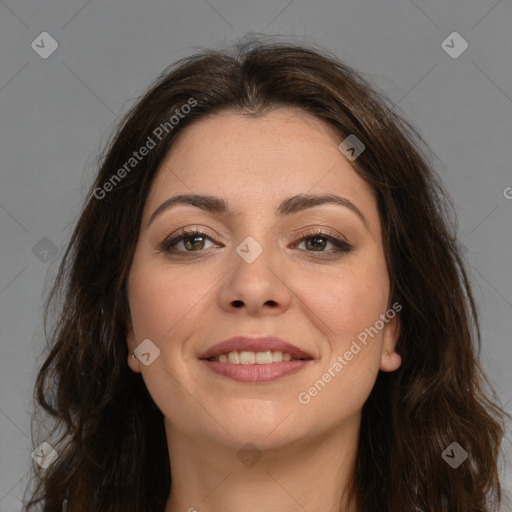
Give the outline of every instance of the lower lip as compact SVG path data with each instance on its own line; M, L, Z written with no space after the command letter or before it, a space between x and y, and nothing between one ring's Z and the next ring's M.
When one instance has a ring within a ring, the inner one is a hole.
M297 372L312 360L301 360L264 364L236 364L216 362L207 360L200 360L214 372L222 376L227 377L242 382L269 382Z

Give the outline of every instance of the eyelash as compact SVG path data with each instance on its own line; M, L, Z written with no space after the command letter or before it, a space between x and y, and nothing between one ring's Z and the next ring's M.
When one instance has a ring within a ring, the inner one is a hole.
M182 229L176 234L166 238L159 245L159 251L169 254L187 254L200 253L206 249L201 249L197 251L178 251L172 247L182 241L190 238L199 237L207 238L213 241L207 233L195 228L190 230ZM317 238L321 238L333 244L337 248L329 251L311 251L303 250L306 252L323 254L348 253L352 250L352 246L347 242L321 230L314 230L306 233L294 244L297 245L309 239ZM319 256L323 257L327 256Z

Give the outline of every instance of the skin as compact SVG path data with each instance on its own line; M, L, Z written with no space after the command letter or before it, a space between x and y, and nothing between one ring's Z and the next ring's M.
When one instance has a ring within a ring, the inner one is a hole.
M127 327L127 342L130 353L146 338L159 348L160 354L148 367L130 356L127 363L134 372L140 372L151 396L164 415L173 484L165 511L245 512L312 510L357 512L357 504L344 499L347 481L354 465L362 408L380 371L395 371L402 361L394 350L399 334L398 315L384 326L308 404L299 403L297 394L308 390L364 330L389 309L389 283L376 200L372 189L354 170L338 148L341 138L324 122L301 111L279 109L261 118L230 111L200 120L183 131L160 168L145 204L140 234L128 280L131 323ZM241 383L215 374L198 359L200 352L233 335L276 335L309 352L314 358L299 372L268 383ZM366 224L348 207L326 203L280 218L274 212L282 200L299 193L340 195L350 200L364 215ZM164 201L176 194L206 194L226 199L233 215L212 214L190 205L179 205L163 211L148 225L151 214ZM164 253L158 244L184 226L200 228L210 237L179 242L175 247L180 253ZM352 251L333 253L334 245L322 238L319 251L309 240L299 241L312 228L320 228L351 243ZM257 240L264 252L249 264L234 250L248 235ZM249 442L256 446L261 457L251 468L241 463L236 453Z

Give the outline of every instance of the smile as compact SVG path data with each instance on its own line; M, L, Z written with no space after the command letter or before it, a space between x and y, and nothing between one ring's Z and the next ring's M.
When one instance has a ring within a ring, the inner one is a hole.
M260 365L292 361L293 360L302 360L293 358L290 353L284 353L280 350L268 350L266 351L260 351L256 352L252 351L230 351L229 353L221 354L215 357L212 357L207 360L211 361L235 364L260 364Z
M304 350L280 338L264 336L256 337L238 336L213 345L205 352L199 355L199 360L211 370L218 375L242 382L270 382L298 372L313 360L312 356Z

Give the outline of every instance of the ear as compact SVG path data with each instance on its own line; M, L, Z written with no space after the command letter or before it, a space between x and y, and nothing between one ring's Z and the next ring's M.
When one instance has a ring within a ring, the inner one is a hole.
M132 356L137 345L133 327L131 320L132 319L128 319L126 327L126 339L128 350L128 365L133 372L140 373L141 371L140 367L140 363L138 359L133 357Z
M401 356L397 353L395 351L396 344L399 338L400 332L400 321L397 314L387 322L383 330L383 340L380 370L388 372L394 371L401 366Z

